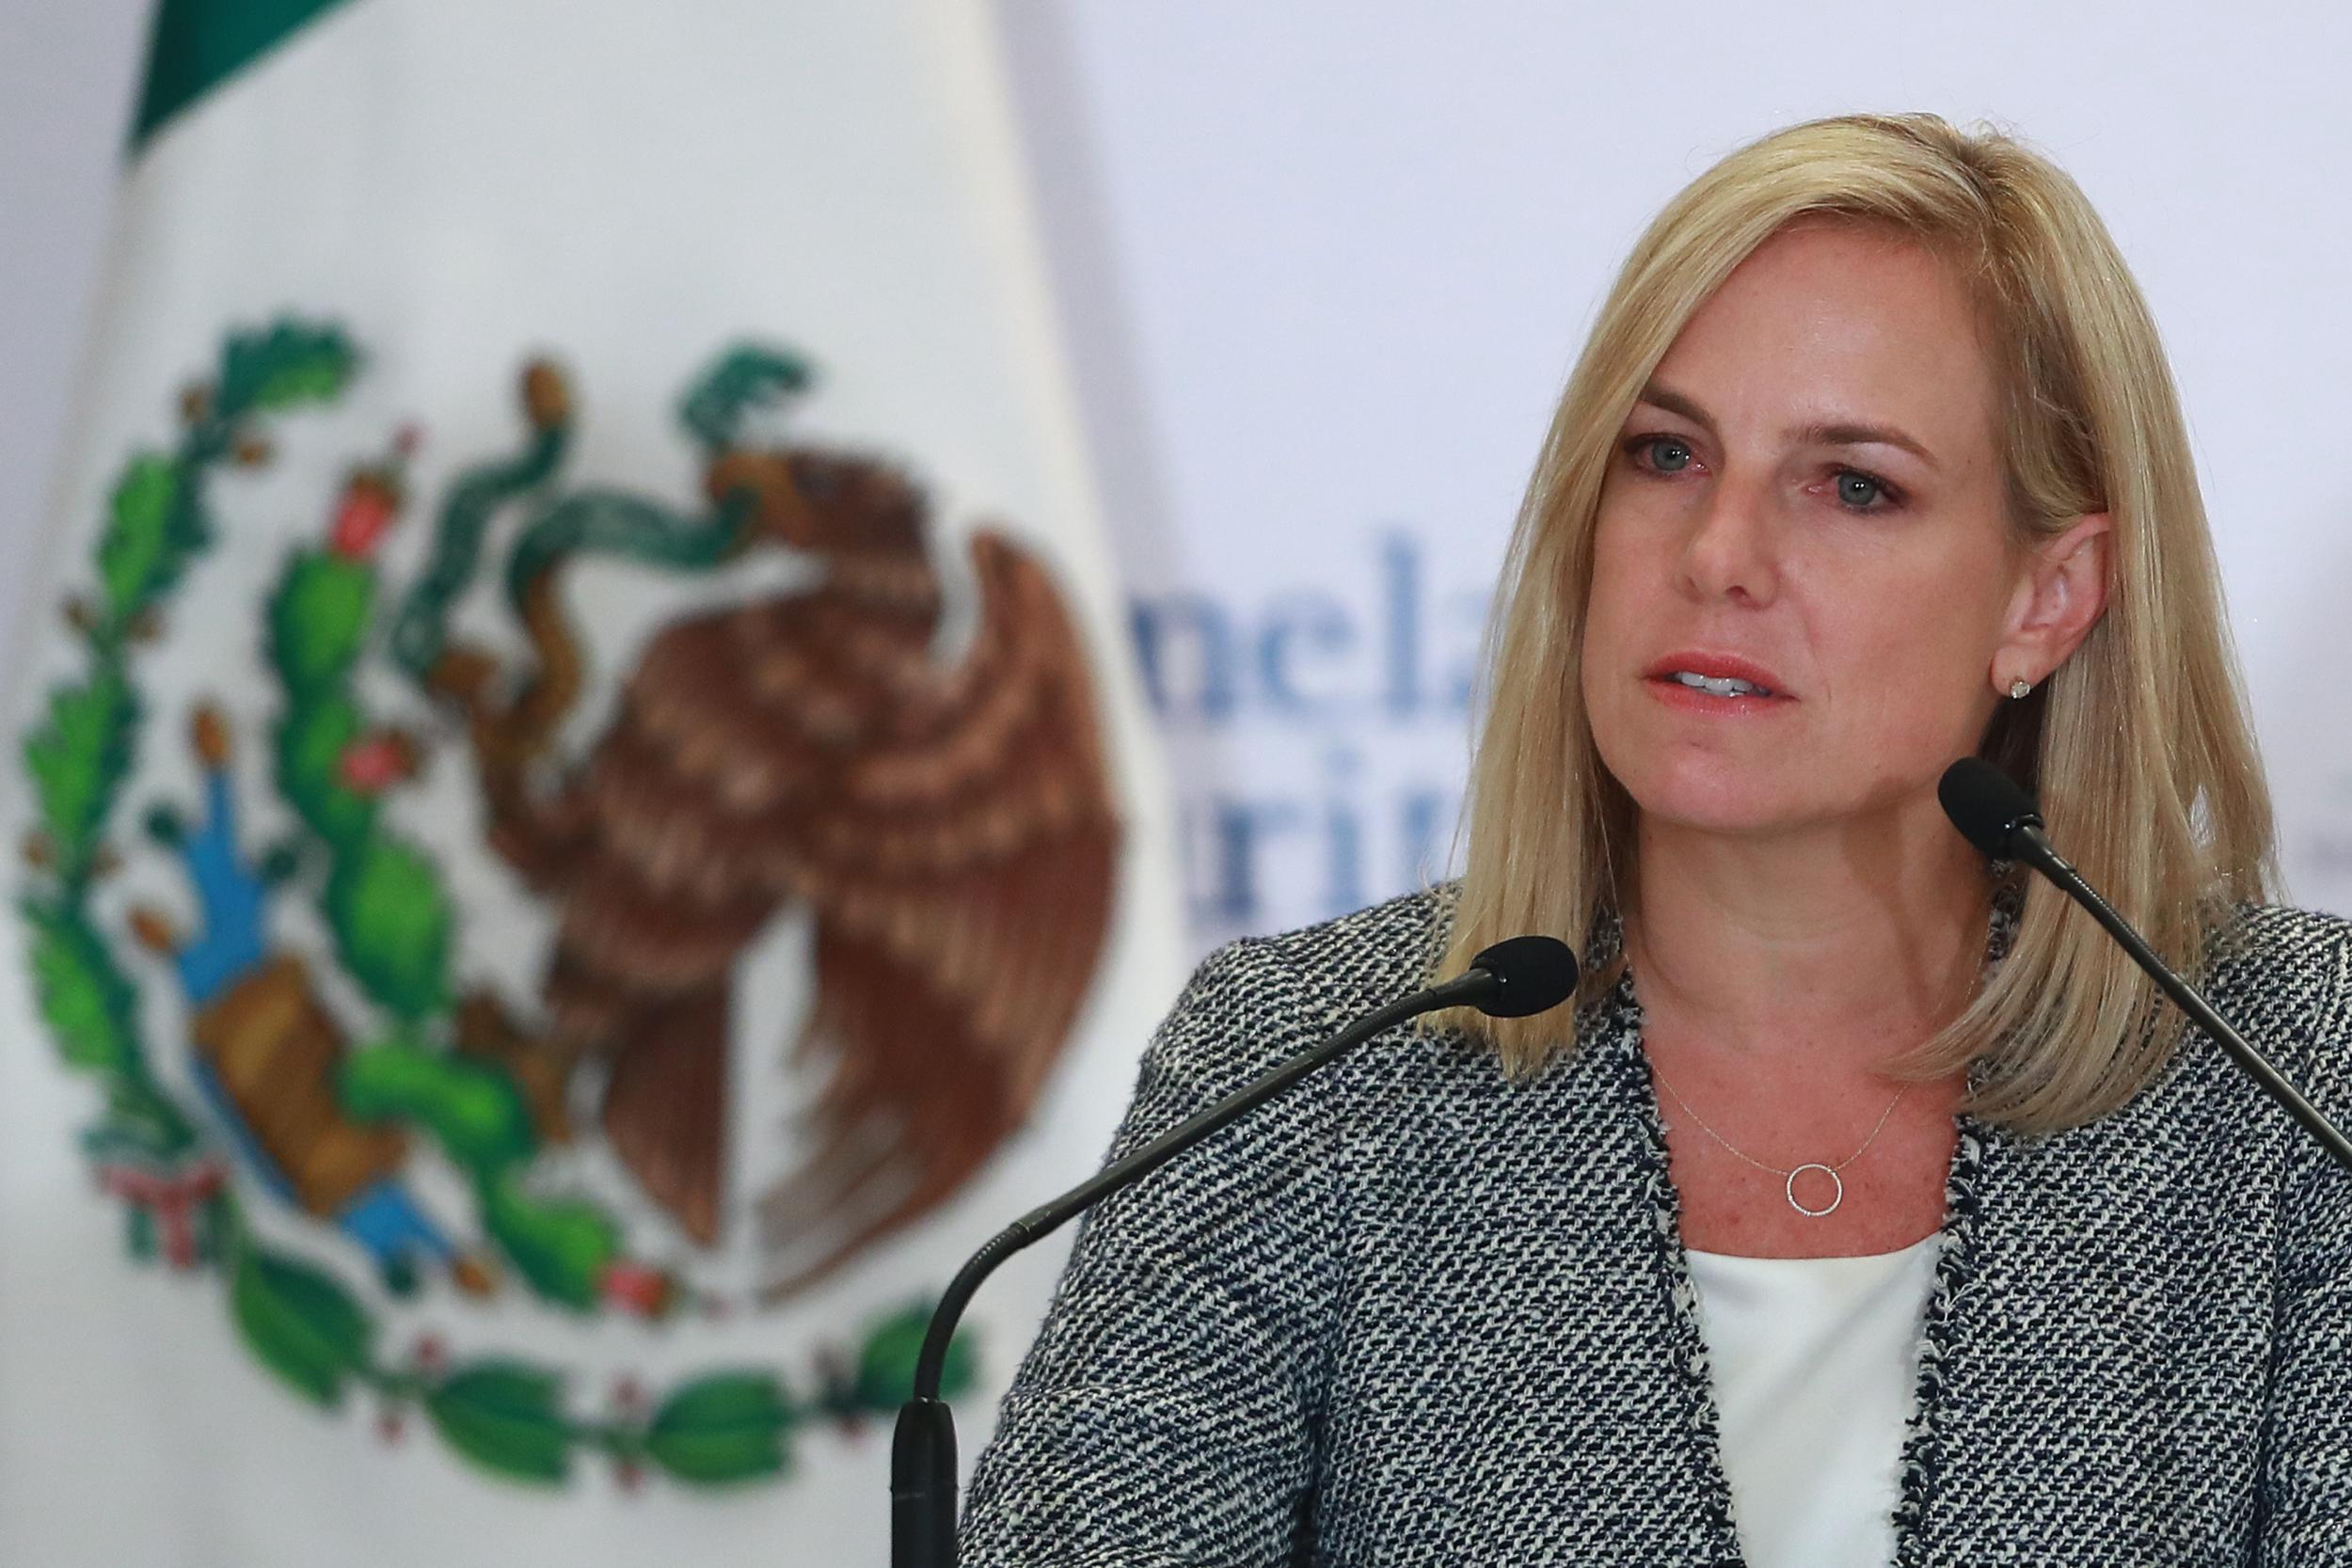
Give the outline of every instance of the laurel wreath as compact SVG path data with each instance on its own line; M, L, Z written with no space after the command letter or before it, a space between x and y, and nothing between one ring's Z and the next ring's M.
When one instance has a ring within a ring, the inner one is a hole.
M140 1022L138 984L93 911L93 892L116 863L108 837L146 726L133 659L158 633L163 608L215 536L207 489L224 465L255 467L270 462L270 421L339 400L358 372L361 354L340 328L289 319L226 337L214 378L183 393L177 447L134 454L120 470L93 554L94 589L67 607L87 669L54 688L22 751L36 810L20 900L38 1008L63 1065L98 1085L103 1105L80 1142L105 1189L122 1198L132 1256L217 1275L241 1341L284 1386L324 1411L367 1390L388 1440L416 1410L457 1454L498 1478L564 1483L580 1453L601 1454L627 1486L652 1471L698 1486L784 1477L797 1433L818 1418L852 1427L904 1400L930 1308L918 1301L868 1325L853 1353L823 1354L800 1394L773 1369L736 1369L693 1376L653 1399L625 1377L597 1417L576 1411L563 1370L509 1355L453 1362L435 1335L388 1354L379 1319L334 1275L266 1243L246 1221L224 1139L155 1072ZM499 1066L448 1049L449 964L456 918L431 857L392 831L348 763L376 732L351 682L373 640L378 587L374 563L341 537L293 551L267 605L264 654L284 701L271 744L272 783L302 830L299 839L242 861L230 884L254 893L307 886L333 937L335 963L379 1021L368 1043L344 1052L337 1069L337 1100L350 1117L422 1132L469 1178L482 1227L516 1277L543 1300L580 1312L616 1299L652 1315L678 1308L676 1282L627 1258L616 1224L593 1203L537 1195L523 1179L539 1148L521 1094ZM237 855L234 843L207 842L167 806L148 815L148 835L183 854ZM973 1380L971 1349L960 1340L949 1360L950 1393ZM396 1294L419 1288L395 1271L383 1281Z

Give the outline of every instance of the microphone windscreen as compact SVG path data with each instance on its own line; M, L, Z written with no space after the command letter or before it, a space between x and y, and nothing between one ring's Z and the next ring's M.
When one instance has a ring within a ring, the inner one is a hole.
M1954 762L1943 772L1938 784L1939 802L1957 830L1989 858L2012 858L2012 836L2024 822L2040 820L2033 800L2024 788L1993 764L1973 755Z
M1497 982L1493 995L1477 1006L1488 1016L1521 1017L1542 1012L1567 999L1576 990L1579 972L1577 958L1566 943L1550 936L1530 934L1510 938L1480 952L1469 967L1487 972Z

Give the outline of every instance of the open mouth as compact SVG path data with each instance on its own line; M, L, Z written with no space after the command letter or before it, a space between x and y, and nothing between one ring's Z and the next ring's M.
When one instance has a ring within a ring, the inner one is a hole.
M1673 671L1649 677L1645 683L1668 705L1701 711L1723 713L1747 712L1774 708L1793 703L1793 699L1761 683L1736 676L1703 675L1695 672Z
M1779 694L1759 684L1730 676L1708 676L1690 672L1677 671L1659 678L1685 688L1722 697L1740 696L1772 697Z
M1790 700L1778 670L1732 648L1694 646L1671 650L1656 657L1640 672L1643 678L1655 686L1701 697L1743 702Z

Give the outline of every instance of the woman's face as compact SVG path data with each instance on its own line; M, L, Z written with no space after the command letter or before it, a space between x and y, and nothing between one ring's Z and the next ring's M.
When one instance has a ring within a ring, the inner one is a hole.
M1582 661L1582 689L1600 755L1646 816L1718 832L1756 834L1816 828L1893 810L1929 809L1941 769L1974 749L2010 676L2046 674L2017 632L2031 616L2032 575L2006 520L1994 386L1968 297L1938 259L1907 241L1852 227L1816 224L1787 229L1758 248L1687 324L1622 428L1600 502ZM1768 689L1768 695L1721 684L1727 675ZM1713 677L1714 691L1683 683Z

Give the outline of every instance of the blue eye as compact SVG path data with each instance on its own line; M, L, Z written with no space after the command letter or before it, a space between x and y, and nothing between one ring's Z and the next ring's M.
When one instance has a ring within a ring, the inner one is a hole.
M1834 476L1840 503L1856 512L1890 510L1900 501L1891 485L1872 475L1852 469L1842 469Z
M1652 458L1652 470L1659 472L1678 472L1687 467L1694 456L1687 444L1671 436L1641 436L1628 444L1636 456L1645 452Z
M1889 482L1864 470L1843 467L1831 471L1836 498L1843 508L1855 515L1873 515L1899 510L1906 504L1905 494ZM1696 461L1696 453L1685 439L1668 435L1648 434L1623 440L1620 446L1637 472L1656 477L1672 477L1689 469Z

